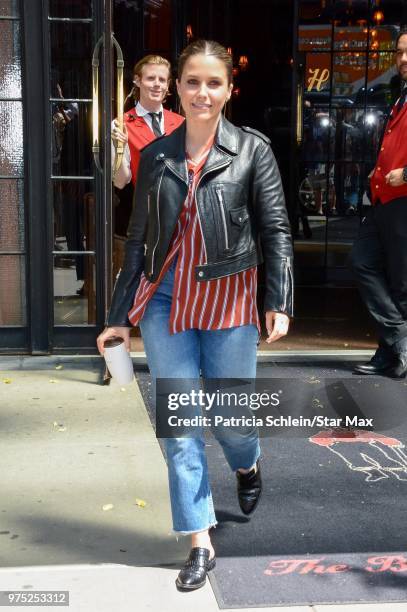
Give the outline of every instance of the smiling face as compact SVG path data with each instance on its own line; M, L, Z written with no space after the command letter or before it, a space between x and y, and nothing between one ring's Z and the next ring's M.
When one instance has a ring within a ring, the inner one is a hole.
M224 105L230 98L233 87L232 83L228 83L226 66L221 60L214 56L201 53L190 56L184 66L180 79L176 81L178 94L187 120L200 121L204 122L218 119L222 111Z
M142 66L141 78L135 74L134 82L140 90L140 103L148 110L154 110L160 106L167 92L169 84L169 71L166 65L159 64L146 64Z
M407 81L407 34L403 34L400 38L397 45L396 54L396 65L401 78L405 81Z

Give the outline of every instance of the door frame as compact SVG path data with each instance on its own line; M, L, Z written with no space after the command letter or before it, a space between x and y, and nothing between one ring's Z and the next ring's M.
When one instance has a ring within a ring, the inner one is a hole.
M27 327L10 330L2 329L2 336L7 342L7 350L36 355L57 353L97 353L96 338L103 326L111 294L112 242L112 198L110 136L111 108L110 94L112 79L112 67L110 45L105 43L101 52L100 140L104 155L104 167L106 171L101 175L94 166L94 187L96 206L95 237L96 324L73 326L54 326L53 262L53 227L52 214L53 188L50 176L52 127L49 120L50 90L50 55L48 1L34 2L30 0L21 0L21 9L23 29L23 43L22 47L25 172L24 191L25 204ZM112 27L112 0L93 0L93 45L101 35L110 43Z

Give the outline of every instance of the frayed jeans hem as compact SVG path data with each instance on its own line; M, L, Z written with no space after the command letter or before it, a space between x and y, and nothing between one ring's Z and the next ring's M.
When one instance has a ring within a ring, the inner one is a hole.
M211 529L213 527L217 528L216 527L217 523L218 524L217 520L216 522L209 525L208 527L197 530L185 531L180 531L173 529L172 530L172 534L177 536L182 535L190 535L196 533L197 533Z

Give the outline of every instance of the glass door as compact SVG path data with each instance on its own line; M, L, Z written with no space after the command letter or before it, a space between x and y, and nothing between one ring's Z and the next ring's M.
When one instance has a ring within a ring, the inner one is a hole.
M52 321L52 350L94 350L94 341L100 327L103 323L107 296L111 286L111 204L110 139L107 127L111 114L112 49L111 44L111 3L100 0L82 0L78 2L63 0L48 0L47 6L45 38L47 42L47 134L50 145L46 160L48 203L48 233L50 237L52 305L50 314Z
M28 341L27 324L26 255L26 227L24 211L24 179L25 169L23 131L23 90L22 67L23 60L22 45L22 17L19 3L12 0L0 2L0 187L0 211L1 215L0 234L0 351L26 351Z
M180 13L179 2L172 0L153 2L146 0L89 0L74 2L70 0L49 0L47 20L49 53L49 95L48 120L51 151L48 161L52 245L53 328L52 335L53 350L95 351L95 339L103 325L111 297L114 279L122 264L126 232L132 204L133 184L119 190L112 186L111 121L133 107L136 101L129 95L133 87L133 66L146 54L158 54L173 62L179 46L177 22ZM172 90L165 107L175 110L176 98Z
M300 0L298 8L298 39L296 64L298 68L297 98L298 188L296 226L296 251L299 274L297 281L307 283L329 283L346 286L352 284L347 264L350 248L357 235L360 218L369 202L366 191L368 176L374 165L378 142L389 107L401 86L394 67L394 44L399 28L398 22L401 14L397 13L394 2L370 0L334 0L304 2Z

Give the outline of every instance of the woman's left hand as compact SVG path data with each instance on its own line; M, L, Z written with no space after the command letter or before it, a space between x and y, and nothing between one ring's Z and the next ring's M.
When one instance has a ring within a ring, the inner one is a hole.
M289 327L290 319L286 314L278 312L272 311L266 311L266 326L268 334L266 341L268 343L274 342L287 334Z

